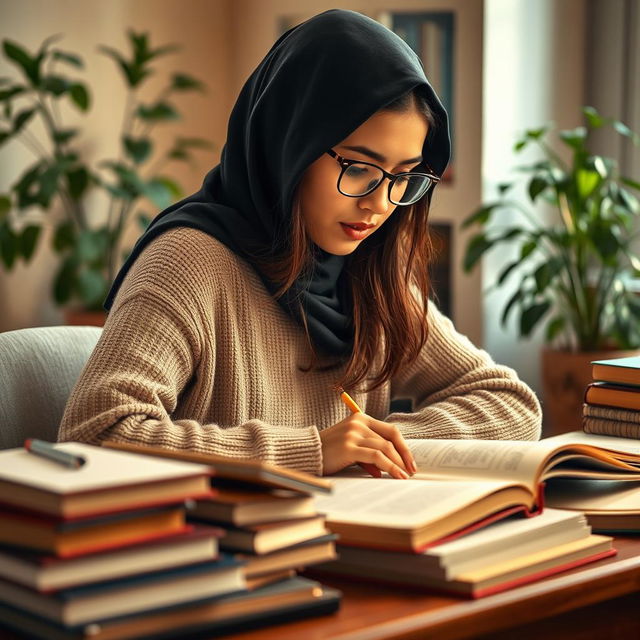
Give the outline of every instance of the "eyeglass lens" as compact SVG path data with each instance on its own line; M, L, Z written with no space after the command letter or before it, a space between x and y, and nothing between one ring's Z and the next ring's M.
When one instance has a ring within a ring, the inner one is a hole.
M376 167L364 164L355 163L347 167L342 174L340 181L339 188L344 194L352 196L362 196L372 191L384 179L384 174ZM417 175L397 176L391 188L390 197L391 201L396 204L410 204L418 200L428 189L432 181L427 177Z

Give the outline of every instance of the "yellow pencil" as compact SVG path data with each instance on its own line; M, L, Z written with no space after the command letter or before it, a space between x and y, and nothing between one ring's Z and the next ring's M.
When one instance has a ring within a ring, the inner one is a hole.
M342 390L340 395L341 399L346 406L350 409L352 413L362 413L362 411L358 405L351 397L346 391Z

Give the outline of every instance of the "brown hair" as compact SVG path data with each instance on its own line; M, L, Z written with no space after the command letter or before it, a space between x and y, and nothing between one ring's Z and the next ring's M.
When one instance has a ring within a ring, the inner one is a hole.
M353 308L354 345L341 378L336 385L350 390L360 385L365 379L369 380L366 390L370 391L384 384L403 367L415 360L427 340L427 305L431 288L428 268L432 254L432 246L427 225L431 192L415 204L398 208L379 230L347 257L345 265ZM299 199L296 194L293 201L288 253L279 259L259 266L273 281L281 283L276 296L282 295L311 263L313 252L312 244L307 235ZM415 108L427 118L430 135L435 124L433 113L422 96L412 91L384 107L383 111L403 112ZM301 369L306 372L318 366L318 357L306 326L306 334L312 357L310 365ZM380 358L378 369L372 373L374 364Z

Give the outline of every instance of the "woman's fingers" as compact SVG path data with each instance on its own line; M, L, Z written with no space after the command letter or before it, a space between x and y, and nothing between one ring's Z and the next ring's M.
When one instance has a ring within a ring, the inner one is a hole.
M400 479L406 479L410 477L404 469L396 464L379 449L376 449L364 447L358 447L357 452L357 459L361 462L375 465L379 470L389 473L392 477Z
M362 447L372 449L379 450L397 466L407 471L404 463L393 443L376 434L373 431L369 437L363 437L358 443L358 447Z
M398 428L394 425L377 420L373 418L369 418L367 425L369 428L383 438L392 443L402 460L402 465L409 473L417 473L417 466L413 456L403 437Z

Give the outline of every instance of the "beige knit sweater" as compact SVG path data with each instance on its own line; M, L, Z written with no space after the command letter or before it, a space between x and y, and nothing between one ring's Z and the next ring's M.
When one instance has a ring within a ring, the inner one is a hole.
M342 420L349 413L333 389L336 372L300 372L297 366L308 361L305 333L269 294L254 269L218 241L197 229L179 228L168 231L152 241L133 265L117 296L100 339L78 381L66 407L58 438L96 443L108 438L262 460L321 474L322 458L319 431ZM532 391L509 369L495 364L490 357L454 330L451 322L430 305L428 341L418 360L389 383L367 395L354 393L354 399L368 415L397 424L406 438L537 439L540 431L540 407ZM389 415L389 401L396 397L412 397L415 413Z

